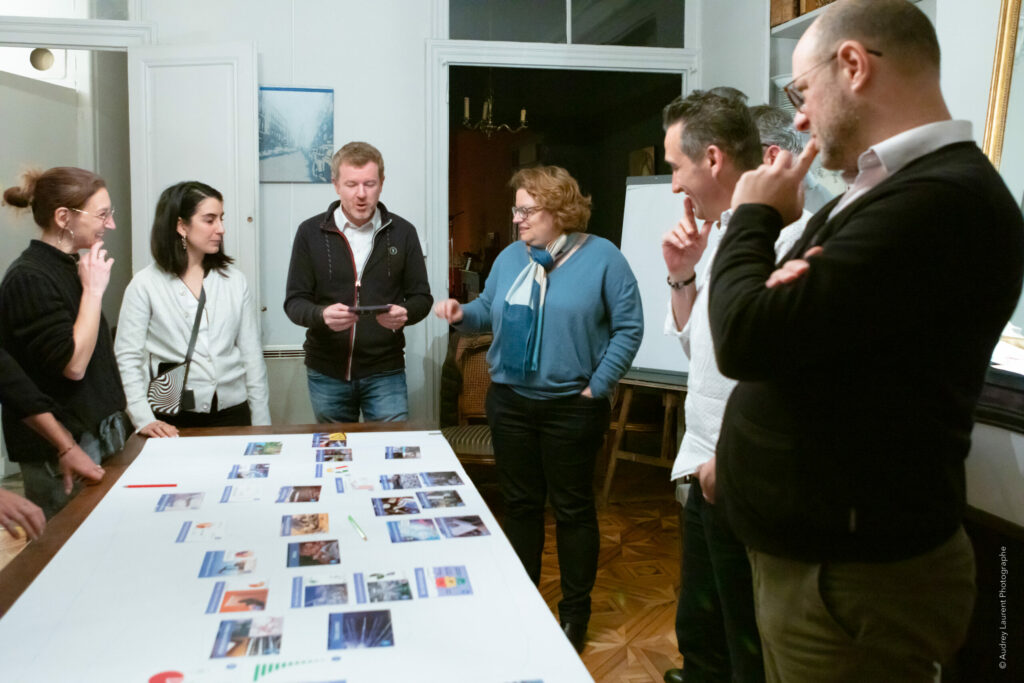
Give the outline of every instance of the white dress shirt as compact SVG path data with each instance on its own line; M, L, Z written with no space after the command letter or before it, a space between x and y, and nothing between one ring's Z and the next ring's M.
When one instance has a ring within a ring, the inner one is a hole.
M851 185L842 198L829 213L829 220L855 200L914 160L950 144L973 140L971 122L962 120L946 120L927 124L907 130L871 146L858 157L858 170L856 174L844 173L843 178Z
M213 270L203 279L206 300L188 378L188 388L195 392L195 412L209 413L215 392L220 410L248 401L253 425L270 425L266 371L256 314L245 276L238 270L229 266L224 272ZM162 362L180 363L184 361L199 302L181 279L152 264L135 275L125 291L118 322L115 351L127 402L127 412L138 430L156 419L147 399L148 384Z
M708 289L714 257L732 214L730 210L723 213L718 224L711 230L702 260L705 264L697 283L697 291L688 321L681 331L677 329L670 299L664 329L665 334L677 336L690 361L687 383L687 393L684 405L686 430L671 473L672 481L693 472L714 455L727 400L737 382L722 375L717 366L709 322ZM781 258L800 237L811 214L805 210L800 219L782 230L775 245L776 258Z
M347 219L340 205L334 211L335 225L341 226L340 230L347 240L352 251L356 270L356 280L361 282L361 274L372 249L374 236L381 226L382 220L379 207L375 208L374 214L370 221L361 226L355 226Z

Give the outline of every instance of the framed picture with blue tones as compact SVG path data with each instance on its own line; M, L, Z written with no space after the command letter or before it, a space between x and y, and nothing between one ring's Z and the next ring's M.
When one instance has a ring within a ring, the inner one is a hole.
M334 89L259 87L259 159L260 181L270 183L327 183L331 182L330 161L333 151Z

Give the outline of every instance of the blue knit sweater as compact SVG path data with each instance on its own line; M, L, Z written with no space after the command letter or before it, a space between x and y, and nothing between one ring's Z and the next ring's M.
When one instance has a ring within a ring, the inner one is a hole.
M523 242L512 243L500 253L493 266L481 296L463 307L464 318L455 328L465 332L493 331L495 341L487 355L492 381L509 385L518 393L529 398L548 399L572 396L580 393L589 385L594 398L608 396L619 379L626 373L641 343L643 332L643 315L637 282L624 256L610 241L590 234L585 243L558 267L549 273L538 370L523 379L509 376L501 370L500 344L505 295L528 261L527 248Z

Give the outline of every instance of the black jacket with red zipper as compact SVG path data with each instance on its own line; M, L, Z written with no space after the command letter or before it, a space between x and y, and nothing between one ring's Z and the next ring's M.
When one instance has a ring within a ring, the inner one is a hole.
M375 234L371 251L363 268L358 290L353 253L347 240L336 225L334 214L340 202L336 200L322 213L303 221L298 228L294 242L287 280L284 310L293 323L308 328L304 345L307 366L326 375L343 380L359 379L384 372L404 369L404 335L402 330L394 332L379 325L373 315L360 316L353 328L339 332L331 331L323 321L323 310L332 304L359 305L398 304L408 310L407 327L421 321L429 312L433 302L429 287L423 253L414 227L408 221L388 211L382 202L377 204L381 214L381 227Z

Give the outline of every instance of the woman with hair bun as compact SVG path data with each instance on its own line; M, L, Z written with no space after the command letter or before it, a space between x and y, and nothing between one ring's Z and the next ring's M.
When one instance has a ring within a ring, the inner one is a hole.
M185 181L165 189L159 198L151 234L151 251L155 262L134 275L123 298L115 350L125 388L129 415L141 434L152 437L177 437L179 428L226 426L270 425L266 371L256 314L245 276L232 266L233 260L223 252L223 197L218 190L198 181ZM199 325L185 388L193 398L176 412L155 412L146 394L150 380L165 368L184 362L198 313Z
M115 228L111 200L103 179L88 170L71 167L56 167L43 172L25 172L20 186L6 189L3 203L16 208L29 208L42 233L9 267L0 286L0 341L38 388L56 402L56 415L82 447L61 454L8 411L3 412L3 430L10 458L21 464L27 497L42 508L49 519L70 500L63 481L66 472L97 479L103 474L97 465L121 449L130 430L122 387L114 356L110 330L100 308L113 263L103 246L104 232Z

